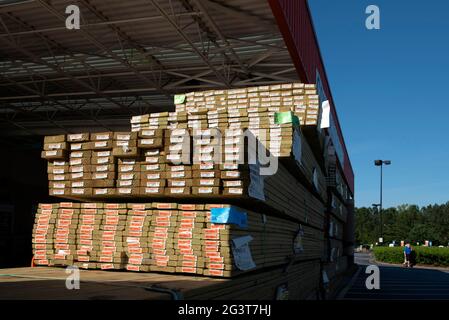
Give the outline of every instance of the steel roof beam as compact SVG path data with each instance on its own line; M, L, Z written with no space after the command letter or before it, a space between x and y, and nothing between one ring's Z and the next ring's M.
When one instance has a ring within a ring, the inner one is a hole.
M272 83L273 81L277 82L292 82L297 81L297 79L287 78L277 76L280 74L288 72L291 72L291 68L286 70L281 71L271 74L266 74L258 72L254 73L257 77L240 81L235 83L234 86L244 85L245 82L251 82L256 80L267 79L271 79L268 81L258 81L251 84L258 85L264 85ZM103 94L114 94L133 93L146 92L148 93L155 90L152 86L147 88L122 89L102 91ZM199 89L218 88L223 84L219 83L216 85L189 85L176 87L179 91ZM29 95L27 96L12 96L0 97L0 101L8 101L20 99L35 99L40 97L37 95ZM84 95L96 95L96 92L80 92L78 93L71 93L49 94L46 96L53 97L57 96Z
M146 77L139 72L139 70L134 67L129 61L122 58L112 51L105 46L87 31L83 29L79 29L74 32L82 32L83 36L97 47L103 51L108 53L108 55L118 62L125 66L127 68L134 72L136 76L138 76L141 80L154 87L158 89L161 93L166 94L162 88L160 84ZM35 0L45 8L56 17L60 20L65 23L66 17L62 14L57 11L48 1L44 0Z
M78 109L76 109L49 96L42 93L37 90L27 87L29 86L22 85L18 85L18 86L26 91L37 94L43 101L47 100L51 101L55 104L60 106L70 111L72 111L81 115L84 117L86 117L95 122L102 127L108 130L110 129L106 127L103 124L95 118L82 112ZM16 84L14 80L8 78L0 74L0 78L6 79L6 80Z
M43 120L62 130L67 133L71 133L68 129L63 126L58 124L47 116L48 117L44 117L39 114L40 113L35 113L27 110L24 108L13 106L15 107L11 107L15 110L16 115L17 113L21 113L29 115L40 120ZM15 124L16 123L12 120L7 119L7 116L6 118L7 122L13 124Z
M204 6L203 5L201 0L191 0L194 4L194 5L204 17L204 20L206 20L205 25L209 27L213 32L225 45L226 49L228 49L234 59L245 73L249 73L250 71L247 66L243 63L239 57L231 46L227 39L223 34ZM200 15L196 16L192 16L193 19L203 20ZM190 2L189 0L185 0L183 1Z
M112 73L103 73L87 75L73 75L73 77L79 80L83 79L92 78L105 77L103 78L112 77L119 77L130 76L134 74L131 72L114 72ZM43 79L41 79L18 81L17 82L21 84L25 84L45 82L54 82L72 80L68 77L64 77L52 78L47 77ZM213 72L205 65L204 67L193 67L170 69L165 70L166 73L173 72L204 70L208 74ZM263 63L257 62L257 67L268 68L291 67L294 63ZM193 76L189 76L189 80L194 79L197 77L201 77L204 73L200 73ZM4 83L0 83L0 87L9 86L11 84ZM144 74L149 74L154 71L146 71L144 70L140 72ZM173 84L169 84L166 88L175 86ZM183 79L179 81L184 84L185 80ZM268 52L265 52L261 55L268 55ZM236 65L230 65L231 68L236 67ZM258 56L253 59L258 59L262 57ZM252 62L247 63L252 65Z
M73 76L77 79L96 78L101 77L103 78L112 77L129 76L135 74L129 71L127 72L101 73L97 74ZM173 72L177 72L201 70L205 70L209 73L213 72L205 65L204 67L190 67L186 68L164 69L165 73ZM50 78L46 78L41 80L34 80L33 82L39 83L40 82L49 81L54 82L72 80L67 77ZM156 71L142 70L141 73L144 74L150 74ZM18 81L18 83L23 84L28 84L32 81ZM8 86L8 84L4 84L0 83L0 87L3 86ZM188 75L183 75L186 76Z
M229 80L224 77L214 66L204 54L197 48L193 42L178 25L172 18L160 5L156 0L149 0L160 14L164 17L169 24L175 29L179 36L181 36L192 48L196 53L203 61L213 71L217 78L221 80L226 87L230 88L231 86Z
M72 58L77 61L78 61L83 64L86 68L87 69L91 69L92 67L86 64L84 60L76 57L69 51L65 48L64 48L59 44L52 40L48 39L44 36L39 34L39 35L46 43L50 42L55 45L59 48L67 52L70 56ZM9 17L13 19L15 21L28 28L31 27L26 24L22 22L18 19L11 15ZM92 74L90 74L86 76L90 81L92 85L93 87L94 85L91 78L92 78ZM152 108L154 107L145 100L142 100L147 106ZM122 104L120 104L114 100L109 100L112 102L120 106ZM86 99L86 104L89 103L93 103L88 99ZM93 102L94 104L95 104L100 107L101 110L102 106L97 103ZM49 81L45 77L43 81L45 83ZM22 67L28 70L26 72L30 73L27 67L23 66ZM93 121L98 121L94 118L90 117ZM124 87L124 85L120 83L120 87ZM36 81L33 82L35 83L31 82L36 85ZM129 108L129 105L128 107L124 106L125 108ZM101 125L106 128L105 126L99 123ZM44 76L40 75L38 76L42 77ZM43 108L46 105L42 105ZM32 74L34 72L32 71L31 71ZM49 47L48 45L47 43L47 47ZM49 50L50 52L50 47Z
M135 49L146 59L150 62L151 69L153 69L153 64L156 64L159 69L156 71L162 72L165 68L161 62L155 57L148 52L145 48L141 46L128 35L118 27L114 24L108 24L107 26L113 31L117 33L118 37L129 44ZM78 0L96 16L104 22L108 22L109 18L92 5L88 0ZM163 89L160 83L160 78L159 83L154 78L153 82L157 89L165 95L166 95L168 99L171 99L171 95ZM134 72L140 73L139 69L134 70ZM153 75L156 73L152 73Z
M46 66L62 76L64 76L77 83L81 86L88 89L98 93L98 96L102 94L94 87L88 84L83 81L79 80L74 77L69 73L65 71L58 65L49 63L43 59L37 56L33 53L17 45L13 38L11 41L4 38L0 38L0 41L2 41L19 52L27 56L34 62L41 65L46 65ZM69 53L74 59L76 59L71 52L61 46L55 42L47 38L46 36L39 34L39 37L44 41L49 42L49 41L58 46ZM34 28L23 22L12 15L7 15L23 26L30 28ZM115 103L119 108L126 109L126 106L120 104L114 101L115 100L110 100L110 102ZM106 99L110 99L109 98L105 96ZM84 64L81 60L80 63Z
M293 66L292 68L281 70L277 72L269 74L265 73L257 72L253 72L253 74L259 76L254 78L244 80L237 83L239 85L244 85L249 82L251 82L255 80L259 80L264 78L269 79L270 79L281 82L293 82L298 81L295 79L278 76L281 74L292 72L296 70Z
M208 55L214 54L215 52L223 56L223 60L225 64L230 64L232 60L228 57L227 52L230 49L226 47L226 41L222 47L216 39L220 37L213 32L213 31L205 21L201 17L197 16L192 16L192 20L196 23L198 28L203 32L204 32L208 40L215 46L216 50L209 48L207 49ZM191 4L189 0L179 0L183 6L185 10L187 10L190 12L199 12L200 9ZM239 65L242 69L244 73L248 73L247 68L243 65L238 57L233 57L234 59ZM200 39L201 41L201 34ZM205 14L205 12L202 13Z
M140 22L146 22L154 20L159 20L164 18L159 15L157 16L143 17L135 18L114 20L110 20L94 23L80 23L80 28L88 28L106 26L112 25L133 23ZM60 27L56 27L38 29L26 31L13 32L9 34L7 33L0 33L0 37L5 37L9 35L13 36L17 36L33 34L38 33L44 33L60 31L67 31L67 28L64 26ZM178 17L195 15L202 14L197 12L191 12L193 13L187 12L189 13L181 13L177 14L177 18Z
M241 19L244 21L252 20L256 24L260 24L262 23L271 29L276 30L276 22L275 20L253 14L251 12L247 12L235 7L225 4L225 2L220 2L213 0L207 0L207 6L214 9L214 10L219 11L227 15L231 16L235 18Z

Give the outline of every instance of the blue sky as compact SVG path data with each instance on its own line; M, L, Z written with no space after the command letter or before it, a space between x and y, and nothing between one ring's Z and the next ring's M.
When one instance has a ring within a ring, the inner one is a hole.
M347 0L343 1L309 0L311 10L333 96L356 177L356 206L368 206L379 201L379 167L374 167L373 159L391 159L392 165L384 169L384 207L405 204L424 205L449 202L449 104L446 95L449 91L449 1L439 0L420 1L416 0ZM371 4L378 5L381 11L381 29L369 31L365 27L365 8Z

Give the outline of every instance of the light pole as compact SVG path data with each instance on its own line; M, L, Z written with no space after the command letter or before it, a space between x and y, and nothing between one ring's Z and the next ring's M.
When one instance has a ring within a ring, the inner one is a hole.
M379 207L380 207L379 211L380 215L380 224L381 222L380 231L380 237L379 242L383 242L383 223L382 214L383 194L383 165L391 165L391 161L389 160L375 160L374 162L375 166L379 166L380 168L380 202Z
M378 215L379 213L379 207L382 205L378 204L372 204L373 210L374 208L374 213ZM382 234L382 230L381 229L377 231L380 231L380 234ZM382 223L382 221L379 222ZM382 228L381 225L380 228ZM379 216L380 218L380 215ZM377 218L376 219L377 221Z

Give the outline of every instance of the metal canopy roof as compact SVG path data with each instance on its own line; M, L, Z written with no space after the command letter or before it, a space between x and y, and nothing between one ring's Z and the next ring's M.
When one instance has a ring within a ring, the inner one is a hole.
M0 135L46 134L84 130L127 129L131 115L172 109L174 93L215 88L226 88L298 81L298 75L267 1L253 0L91 0L66 1L62 0L0 1ZM78 5L81 11L81 30L68 30L65 26L65 8L72 3Z

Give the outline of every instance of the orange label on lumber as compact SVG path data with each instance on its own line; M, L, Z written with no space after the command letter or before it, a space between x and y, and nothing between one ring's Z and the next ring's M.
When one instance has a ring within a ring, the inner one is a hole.
M182 264L183 267L195 267L197 266L197 262L195 261L183 261Z
M156 265L162 267L164 267L168 266L168 260L167 262L165 261L156 261Z
M77 260L81 262L88 262L90 261L90 257L88 256L78 256Z
M154 235L154 239L163 239L167 238L167 233L163 233L155 232Z
M218 263L224 263L224 258L222 257L208 257L209 261L209 262Z
M169 222L160 221L156 221L156 226L163 227L167 227L171 226L171 223Z
M69 220L71 220L73 216L69 214L63 214L65 213L61 214L58 216L58 219Z
M117 230L117 226L115 225L104 225L102 226L104 230L112 231L113 230Z
M90 208L88 209L92 208L96 208L97 206L97 204L95 203L87 203L83 204L84 208Z
M67 244L63 244L58 243L54 244L55 249L64 250L68 250L70 246Z
M113 262L113 257L105 256L100 256L100 262Z
M127 270L130 271L140 271L140 266L137 265L141 264L141 261L137 259L129 259L128 263L131 263L126 266Z
M154 243L150 246L154 249L165 249L166 247L165 243Z
M180 225L181 229L182 228L192 229L194 227L194 223L192 222L181 222Z
M132 210L145 210L145 204L134 204L131 206Z
M143 249L139 247L135 248L131 248L133 247L129 248L128 247L128 252L131 253L142 253L143 251Z
M219 234L207 234L203 237L206 239L219 239Z
M204 254L207 258L214 257L218 257L222 256L220 254L220 252L216 251L207 251L209 252L205 252Z
M224 224L211 224L211 229L225 229L226 227L226 225Z
M134 237L139 237L143 236L143 232L141 231L130 231L129 230L128 235Z
M121 205L117 204L106 203L105 206L105 208L110 209L119 209L119 206Z
M157 203L157 209L170 209L172 205L173 204L167 203Z
M184 255L182 258L183 260L188 261L197 261L197 256L193 255Z
M182 204L181 206L180 204L180 209L183 210L195 210L195 205L193 204Z
M142 222L144 222L146 218L145 216L131 216L131 221Z
M206 252L215 251L219 251L219 247L218 245L216 246L205 246L205 250Z
M178 239L177 243L179 244L177 245L187 245L191 246L191 240L189 239Z
M198 215L198 211L182 211L181 214L182 217L191 218L196 218Z
M83 214L87 214L94 215L99 211L96 209L81 209L81 213Z
M224 273L223 270L209 270L209 275L214 276L223 276Z
M143 227L144 223L143 221L133 221L128 224L132 227Z
M112 216L119 216L119 211L117 210L105 210L105 215Z
M144 210L137 210L133 209L133 211L129 213L133 218L136 217L144 218L150 213Z
M171 217L173 212L172 210L160 210L157 212L157 216L160 217Z

